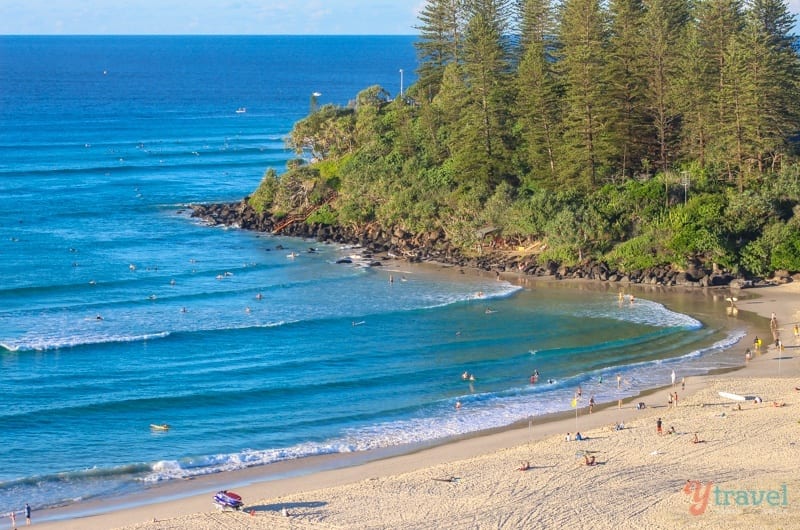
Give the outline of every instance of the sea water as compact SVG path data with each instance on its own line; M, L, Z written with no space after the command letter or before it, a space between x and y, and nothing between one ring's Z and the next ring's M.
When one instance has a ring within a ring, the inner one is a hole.
M707 323L642 297L633 304L618 304L617 290L597 291L517 285L476 274L442 273L393 261L369 268L359 249L207 226L188 216L188 203L238 200L255 189L268 167L281 171L293 156L283 142L293 123L307 114L316 91L318 103L346 104L362 89L377 84L396 95L402 68L409 84L416 64L413 37L0 37L0 397L0 514L29 502L36 509L131 493L167 481L318 455L429 443L567 409L578 385L599 402L616 400L666 382L672 369L685 376L734 362L724 351L743 335L738 327ZM170 424L169 431L151 431L150 424Z

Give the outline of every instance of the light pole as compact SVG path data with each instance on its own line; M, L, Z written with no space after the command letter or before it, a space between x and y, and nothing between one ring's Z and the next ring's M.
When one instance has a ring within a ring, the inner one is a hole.
M402 100L403 94L403 69L401 69L399 70L400 76L400 97Z
M684 189L684 204L686 205L688 194L688 189L690 185L690 176L688 172L689 171L683 171L682 174L682 182Z
M311 113L312 113L316 112L318 105L318 103L317 98L323 95L319 92L313 92L310 99L310 109Z

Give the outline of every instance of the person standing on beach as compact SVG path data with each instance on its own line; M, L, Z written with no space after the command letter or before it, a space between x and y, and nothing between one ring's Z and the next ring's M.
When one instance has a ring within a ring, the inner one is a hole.
M589 402L589 412L590 414L594 411L593 410L595 403L594 395L591 395Z
M681 381L681 385L682 391L685 391L685 377L682 377Z
M657 434L661 435L662 433L662 420L659 416L656 423L657 427Z
M26 525L30 525L31 523L31 509L28 503L26 503L25 506L25 511Z
M10 514L11 526L12 530L16 530L17 526L16 525L16 515L14 511L11 511Z

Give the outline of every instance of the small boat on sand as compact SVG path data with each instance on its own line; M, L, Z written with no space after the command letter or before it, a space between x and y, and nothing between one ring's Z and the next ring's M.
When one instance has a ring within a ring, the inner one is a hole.
M723 398L735 401L746 401L748 398L745 396L740 395L732 393L719 391L718 394Z
M223 490L216 493L213 498L213 502L216 507L221 510L225 510L229 509L236 510L241 510L244 505L241 496L233 492L225 490Z

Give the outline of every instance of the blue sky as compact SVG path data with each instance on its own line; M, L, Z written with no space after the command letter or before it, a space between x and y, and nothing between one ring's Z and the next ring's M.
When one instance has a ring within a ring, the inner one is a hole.
M0 0L0 34L310 34L415 34L416 16L426 0ZM788 0L790 12L800 14L800 0Z
M417 15L425 0L0 0L0 34L297 34L394 34L407 35L416 33Z

